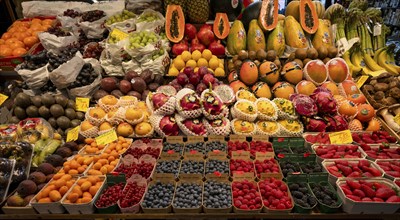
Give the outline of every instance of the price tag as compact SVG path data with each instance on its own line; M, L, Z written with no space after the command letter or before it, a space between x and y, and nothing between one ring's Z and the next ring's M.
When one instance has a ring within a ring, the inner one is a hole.
M0 93L0 107L9 97L5 95Z
M78 139L79 135L80 126L78 126L68 131L66 140L67 142L74 141Z
M128 37L129 36L128 33L126 33L117 28L114 28L110 35L119 39L120 40L122 40Z
M117 140L118 138L116 133L115 130L110 130L112 131L109 131L95 138L97 145L105 145Z
M170 154L174 154L176 152L173 150L168 150L167 153Z
M368 80L369 76L364 75L362 76L358 79L358 80L356 84L358 88L361 88L364 83Z
M378 23L374 25L373 30L373 36L377 36L381 35L382 29L382 25Z
M350 130L343 130L345 131L336 132L329 134L329 136L331 144L348 144L353 142L352 136Z
M381 75L382 73L386 73L386 71L384 70L379 70L377 71L369 72L368 74L374 77Z
M398 123L396 124L400 125L400 113L396 115L393 120L396 122L394 123Z
M87 111L89 107L89 103L90 99L88 98L77 97L75 102L76 104L76 110L79 111L85 112Z

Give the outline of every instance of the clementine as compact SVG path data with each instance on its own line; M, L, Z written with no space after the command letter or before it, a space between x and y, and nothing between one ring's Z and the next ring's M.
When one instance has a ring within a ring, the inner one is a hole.
M39 39L35 36L28 36L30 37L26 37L23 41L26 46L30 48L31 47L35 44L39 42ZM1 45L1 41L0 43Z
M24 48L16 48L12 53L13 56L21 56L27 53L27 50Z
M13 52L11 48L7 47L2 47L4 48L0 48L0 57L4 57L11 56Z

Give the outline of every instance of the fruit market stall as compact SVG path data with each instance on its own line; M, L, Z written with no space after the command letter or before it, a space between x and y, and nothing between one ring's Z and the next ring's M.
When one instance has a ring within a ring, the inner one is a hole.
M250 1L214 1L200 0L189 3L183 0L143 0L136 1L119 1L111 7L108 2L94 4L37 2L24 4L26 18L15 21L0 38L0 66L14 69L20 80L7 80L0 85L0 195L1 219L93 219L98 218L127 219L248 218L283 219L301 218L312 219L399 219L400 197L400 142L399 65L394 58L399 46L387 40L391 30L383 25L381 12L363 0L352 1L349 5L334 4L326 8L321 2L308 0L292 1L283 8L276 0ZM57 8L45 9L53 4L59 4Z

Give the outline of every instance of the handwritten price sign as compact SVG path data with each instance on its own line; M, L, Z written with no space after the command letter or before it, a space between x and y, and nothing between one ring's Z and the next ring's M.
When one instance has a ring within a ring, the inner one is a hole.
M90 99L88 98L77 97L75 102L76 104L76 110L79 111L85 112L87 111L89 107L89 103Z
M110 130L112 131L109 131L95 138L97 144L100 145L105 145L117 140L118 138L116 133L115 130Z
M353 142L352 136L350 130L343 130L345 131L336 132L329 134L329 136L331 144L348 144Z
M78 126L68 131L66 140L67 142L74 141L78 139L79 135L80 126Z
M0 93L0 107L8 98L9 97L5 95Z

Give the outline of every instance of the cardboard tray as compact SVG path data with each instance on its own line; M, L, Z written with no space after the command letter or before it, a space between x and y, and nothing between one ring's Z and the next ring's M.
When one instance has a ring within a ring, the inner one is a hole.
M204 172L204 176L208 179L218 178L219 177L228 179L230 175L229 162L231 161L225 157L221 155L219 156L221 157L212 156L206 159L205 164ZM228 173L208 173L207 175L206 170L207 164L208 164L210 160L214 160L223 161L227 163L228 163Z
M225 155L225 157L227 156L228 148L227 142L225 141L225 137L223 136L208 136L208 140L205 142L206 150L206 157L210 157L212 155L221 155L221 154ZM224 144L225 144L225 150L219 151L210 151L207 146L208 142L209 143L211 142L220 142Z
M370 156L360 147L360 148L364 153L366 155L366 159L368 159L374 161L378 159L379 158L374 158ZM389 144L389 148L395 148L400 149L400 145L396 144ZM382 145L380 144L367 144L372 148L380 148L378 147ZM394 158L388 158L391 159L396 159Z
M230 213L232 210L232 203L230 207L224 208L207 208L204 203L204 189L203 191L203 208L205 213ZM221 178L219 179L212 179L215 181L225 183L231 185L231 183L230 181L226 179ZM208 180L203 184L205 185L209 180ZM233 200L233 199L231 196L232 202ZM232 196L232 194L230 195ZM230 188L231 190L231 187Z
M262 205L261 208L253 210L245 210L238 208L233 205L233 212L236 213L259 213L261 212L263 208L263 204L260 205ZM257 186L258 192L260 194L257 182L253 181L255 180L247 179L248 181L253 183L253 184ZM238 181L240 182L247 178L240 179L236 179L236 177L232 183L233 185L233 182L237 182ZM232 196L232 200L233 204L234 204L233 194ZM260 197L262 198L261 194ZM233 191L232 189L231 191ZM262 201L261 202L262 204Z
M322 158L316 154L316 148L320 146L325 147L323 148L334 145L335 144L313 144L311 147L313 153L315 153L316 157L318 163L320 163L326 159ZM352 144L341 144L338 146L357 146L357 152L359 152L361 153L361 157L359 157L359 159L363 159L366 158L366 154L358 145ZM358 159L356 158L339 158L342 159ZM334 158L328 158L331 159L336 159Z
M386 173L387 172L383 170L378 163L379 162L393 162L395 161L400 162L400 159L378 159L376 160L375 161L375 162L379 168L380 171L384 173L384 177L391 180L395 180L396 178L400 178L400 177L395 177L390 175Z
M288 186L291 184L289 183L298 183L303 182L301 183L306 183L309 192L313 197L312 191L309 186L308 183L308 175L306 174L297 174L295 175L289 174L286 181ZM299 213L309 213L318 205L318 201L313 207L307 208L308 207L303 207L299 205L294 202L294 209L293 207L294 212ZM317 199L316 200L317 202Z
M312 189L311 191L312 195L316 198L317 198L318 205L318 210L322 213L334 213L339 212L343 202L337 194L334 187L328 182L328 174L326 173L320 173L316 174L309 174L308 179L308 185L311 190L312 188L309 183L318 183L322 185L327 185L333 193L335 193L337 197L337 205L335 206L329 206L321 202L315 195Z
M172 199L170 202L170 205L164 208L146 208L142 206L142 202L140 203L141 209L142 209L144 213L170 213L172 210L172 203L174 199L174 195L173 194ZM174 186L174 190L170 193L175 193L176 184L175 179L167 178L158 178L160 179L156 179L149 183L148 186L147 190L152 186L156 184L156 181L159 181L163 183L172 183ZM146 197L147 191L146 194L145 193L144 198Z
M100 191L99 196L95 199L94 204L95 207L97 212L99 213L103 213L107 214L112 213L116 213L120 210L119 209L117 202L114 204L108 207L97 207L96 202L100 199L102 194L104 193L107 188L117 184L119 183L123 183L126 184L125 174L113 175L107 174L106 176L106 180L104 184L104 186Z
M348 198L344 193L340 186L341 185L346 183L346 178L339 178L336 183L338 196L342 199L343 203L342 207L343 211L349 214L392 214L396 212L400 207L400 203L370 202L357 202ZM375 178L371 179L365 178L359 178L369 182L377 182L382 183L396 190L397 192L400 191L400 188L391 181L384 178Z
M266 213L290 213L294 207L294 203L295 204L292 196L288 186L287 183L283 182L283 185L284 183L287 187L287 190L289 198L290 198L292 203L292 207L289 209L280 209L282 210L276 209L271 209L267 207L263 204L263 206L262 211ZM258 185L259 187L259 182L257 183Z
M175 196L176 196L177 191L177 187L183 183L195 183L201 186L202 190L203 191L204 191L204 185L202 180L200 179L183 179L178 182L177 182L175 190L174 198L172 204L172 206L173 212L178 213L200 213L202 212L203 204L199 204L201 205L199 207L189 208L178 208L174 207ZM203 201L203 193L201 195L201 201Z

